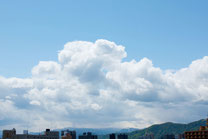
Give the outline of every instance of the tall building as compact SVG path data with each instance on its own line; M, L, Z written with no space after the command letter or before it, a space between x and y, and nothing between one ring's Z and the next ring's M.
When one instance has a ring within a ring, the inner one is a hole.
M117 139L128 139L128 135L124 134L119 134L117 137Z
M206 126L200 126L200 129L197 131L186 131L185 134L185 139L208 139L208 120L207 118Z
M116 135L114 133L109 135L110 137L110 139L116 139Z
M28 130L23 130L23 134L28 134Z
M16 130L14 129L10 130L3 130L3 139L59 139L59 132L57 131L50 131L50 129L46 129L45 133L42 135L33 135L26 133L28 134L16 134Z
M3 130L3 134L2 139L10 139L14 136L16 135L16 129L14 128L11 130Z
M81 135L80 134L79 139L98 139L97 135L92 135L92 133L90 132L86 132L88 133L83 133L83 135Z

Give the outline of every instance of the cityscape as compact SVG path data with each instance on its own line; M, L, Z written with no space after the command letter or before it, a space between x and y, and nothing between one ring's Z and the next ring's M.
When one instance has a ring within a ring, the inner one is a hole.
M106 135L103 137L102 137L99 135L94 134L91 132L85 132L80 135L77 135L76 131L67 129L59 131L51 131L50 129L46 129L43 133L35 134L29 134L28 130L24 130L23 133L24 134L17 134L15 128L14 128L10 130L3 130L2 138L0 139L100 139L98 138L105 139L129 139L128 136L132 133L113 133ZM155 136L154 133L148 132L144 134L146 135L135 137L131 137L131 139L208 139L208 117L206 120L206 125L204 126L200 126L198 130L189 131L191 130L185 131L184 132L180 134L164 134L158 137ZM140 132L139 129L138 132Z

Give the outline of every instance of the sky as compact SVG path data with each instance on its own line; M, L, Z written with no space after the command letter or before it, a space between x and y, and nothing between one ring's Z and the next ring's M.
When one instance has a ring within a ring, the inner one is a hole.
M208 49L208 16L207 1L182 0L138 0L123 1L117 0L105 0L71 1L65 0L61 1L51 0L22 0L18 1L0 1L0 105L0 130L14 127L21 129L28 128L35 131L49 127L53 128L74 127L130 127L143 128L153 124L170 121L186 123L206 117L207 113L206 109L208 105L208 59L207 55Z

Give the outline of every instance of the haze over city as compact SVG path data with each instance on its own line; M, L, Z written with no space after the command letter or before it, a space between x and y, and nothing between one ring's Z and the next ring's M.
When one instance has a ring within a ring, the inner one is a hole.
M16 128L18 132L27 129L34 131L42 131L48 128L55 129L68 127L95 128L137 128L141 129L151 125L166 122L174 122L187 123L207 117L208 97L208 16L207 1L184 0L166 1L162 0L154 1L139 1L135 0L127 1L112 0L98 1L94 0L84 1L79 1L22 0L18 1L0 1L0 8L0 130Z

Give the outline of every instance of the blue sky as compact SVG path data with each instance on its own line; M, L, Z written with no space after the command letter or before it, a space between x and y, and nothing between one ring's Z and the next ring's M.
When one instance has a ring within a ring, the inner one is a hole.
M0 71L1 75L8 77L24 77L31 76L31 68L41 60L57 60L57 52L62 49L64 44L69 41L79 40L90 41L94 41L98 39L105 39L116 42L118 44L125 46L128 56L125 60L129 61L133 59L139 60L146 57L152 60L154 65L163 69L179 69L187 66L195 59L201 58L207 54L208 50L207 43L208 45L208 20L207 16L208 11L207 6L208 2L206 0L196 1L192 0L176 1L163 0L155 1L136 0L128 1L109 0L101 1L94 0L84 1L51 1L47 0L43 1L27 1L21 0L16 2L6 1L0 1L0 62L1 66Z
M105 127L124 128L128 127L143 128L155 124L166 122L177 122L186 123L205 118L207 114L205 110L208 106L208 46L208 11L207 7L208 1L178 0L133 0L129 1L113 0L66 1L44 0L21 0L13 2L7 0L0 2L0 112L0 130L5 129L17 128L21 130L27 127L34 132L50 127L54 129L68 127L90 127L94 128ZM51 127L51 121L53 121L53 127Z

